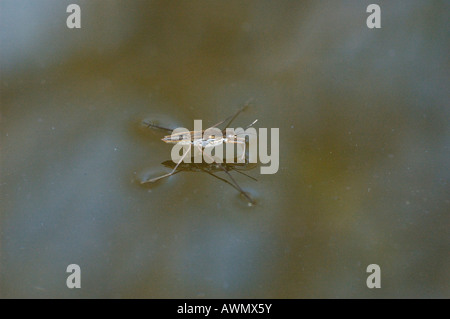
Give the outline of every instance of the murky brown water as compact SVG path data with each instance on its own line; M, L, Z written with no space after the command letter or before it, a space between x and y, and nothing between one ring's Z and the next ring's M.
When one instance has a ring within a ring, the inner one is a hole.
M449 195L450 149L448 74L448 5L441 1L376 1L382 6L382 30L369 30L365 25L367 1L107 1L78 1L82 10L82 29L70 30L65 27L67 1L4 1L0 1L1 121L1 297L382 297L449 297ZM155 119L168 126L193 128L194 118L213 124L231 114L252 97L254 105L235 121L242 127L259 118L258 127L280 127L280 169L275 175L260 175L257 169L249 172L257 182L235 173L238 183L259 202L250 208L236 190L204 173L184 172L149 188L137 183L142 174L167 172L160 163L170 158L171 147L161 142L162 133L140 128L141 119ZM79 263L82 273L82 289L69 290L65 285L67 264ZM382 289L371 290L366 287L366 267L373 263L381 265Z

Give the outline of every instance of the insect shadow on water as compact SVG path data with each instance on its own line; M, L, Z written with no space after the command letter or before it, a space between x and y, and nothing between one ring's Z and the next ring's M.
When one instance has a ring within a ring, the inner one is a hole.
M256 181L256 179L242 172L242 170L248 170L256 167L256 164L249 164L244 152L242 156L246 159L245 163L220 163L215 161L207 154L203 152L205 148L228 143L240 144L245 146L245 138L238 137L235 133L233 136L226 136L226 129L242 111L248 107L248 101L243 107L237 110L234 114L222 121L210 127L209 129L217 127L226 122L225 128L222 131L222 136L209 136L205 137L203 133L207 130L197 131L190 131L188 140L185 138L188 133L177 133L164 136L161 141L174 144L181 143L185 145L191 145L195 147L204 155L211 159L213 163L195 163L191 157L191 163L184 163L183 160L189 152L185 152L177 164L170 160L164 161L162 164L167 167L172 168L171 172L160 176L142 181L141 184L148 183L152 183L183 171L200 172L204 172L230 185L241 193L247 200L250 206L256 204L249 194L242 189L230 173L230 171L235 171ZM173 132L173 130L148 122L144 121L143 124L150 128L162 130L169 132ZM214 174L214 173L221 171L225 172L230 179L231 182ZM246 127L246 129L254 125L258 121L256 120ZM201 133L201 138L198 138L199 133Z

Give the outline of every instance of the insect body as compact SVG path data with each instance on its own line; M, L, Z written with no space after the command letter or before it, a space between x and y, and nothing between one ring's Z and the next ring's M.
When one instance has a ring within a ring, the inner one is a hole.
M230 166L229 164L215 163L211 156L203 152L204 149L227 143L234 143L243 145L245 148L245 138L239 137L234 133L231 134L224 129L221 134L206 134L213 128L215 128L228 120L226 127L248 106L246 104L244 107L238 110L235 114L205 130L199 131L194 131L175 133L164 136L162 139L165 143L178 144L182 146L192 146L198 149L205 156L209 158L212 162L211 164L193 165L189 166L183 165L188 163L181 163L189 152L186 152L176 164L174 162L170 161L163 162L163 166L172 167L172 171L161 176L144 181L141 183L155 182L163 178L167 177L184 170L200 170L209 174L229 184L241 192L246 197L250 204L254 204L254 202L247 193L244 192L228 171L234 170L239 171L236 166ZM215 175L212 170L216 171L220 170L224 172L229 176L233 183L233 184ZM143 122L147 126L172 132L174 130L168 129L151 123ZM255 124L257 120L256 120L247 127L247 128ZM245 156L245 152L241 155ZM241 172L239 172L247 176L249 176Z

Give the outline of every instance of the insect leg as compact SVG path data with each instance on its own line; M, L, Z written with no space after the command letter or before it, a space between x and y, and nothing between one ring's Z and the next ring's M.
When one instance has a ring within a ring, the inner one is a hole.
M201 169L201 170L210 175L211 175L216 178L226 183L234 188L239 191L240 191L237 187L228 181L208 171L202 168Z
M148 127L149 129L150 127L159 129L164 130L170 132L174 131L173 130L173 129L166 128L158 125L156 125L150 122L143 121L142 123Z
M154 182L163 178L170 176L174 174L179 165L183 160L189 152L186 152L181 158L180 160L176 165L171 172L155 178L151 179L145 182Z
M226 128L230 125L239 114L247 108L249 104L253 99L251 99L247 101L244 106L240 108L232 115L228 117L224 120L223 120L216 124L210 127L216 127L227 121L228 121L224 128Z
M234 171L250 178L255 181L257 181L257 179L251 176L236 169L234 169Z
M222 170L228 175L236 187L235 188L240 191L239 192L245 196L250 203L254 205L256 204L247 193L243 191L241 187L239 186L230 173L226 170L222 164L223 163L217 163ZM200 151L205 155L211 159L213 160L212 157L207 154L203 152L203 151L199 146Z
M143 184L148 183L153 181L151 180L144 180L146 181L142 181L141 184ZM174 175L178 173L182 172L182 170L179 170L177 171L172 174L170 176ZM166 176L158 178L159 179L161 179L165 177L168 177L169 175L167 176Z

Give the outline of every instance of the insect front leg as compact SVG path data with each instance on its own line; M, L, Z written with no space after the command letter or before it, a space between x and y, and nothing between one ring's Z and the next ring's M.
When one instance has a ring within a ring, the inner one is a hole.
M174 174L175 174L176 171L181 162L183 161L187 154L190 154L190 151L186 152L185 152L181 158L171 172L163 175L146 181L141 183L151 182L155 182L163 178L168 177Z

